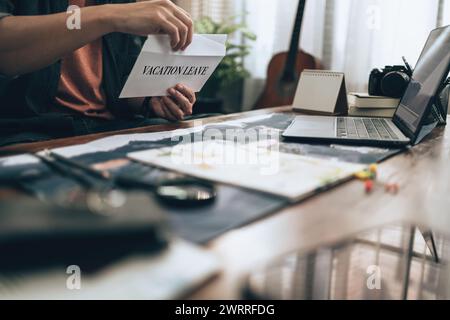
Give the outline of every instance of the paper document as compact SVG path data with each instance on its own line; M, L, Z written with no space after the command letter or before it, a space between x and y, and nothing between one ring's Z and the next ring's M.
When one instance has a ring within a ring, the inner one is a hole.
M225 44L227 39L227 35L207 35L195 34L191 45L184 51L180 51L174 52L170 45L170 38L166 35L152 35L148 37L123 89L120 98L144 97L167 96L167 90L172 87L180 83L192 88L195 92L199 92L215 70L225 55L226 51Z
M366 166L329 159L323 159L284 153L275 150L271 150L267 141L248 145L240 145L223 141L206 141L153 150L132 153L127 156L133 159L142 162L207 180L223 183L285 197L292 201L297 201L312 195L324 188L332 186L343 180L350 178L356 173L366 168Z

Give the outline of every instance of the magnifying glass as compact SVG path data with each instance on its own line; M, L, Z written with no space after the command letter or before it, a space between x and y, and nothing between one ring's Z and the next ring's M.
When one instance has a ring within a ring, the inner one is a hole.
M158 184L155 189L155 195L162 201L167 204L175 206L190 206L205 205L214 201L217 196L217 191L214 185L196 179L184 178L164 181Z
M164 203L171 206L179 206L188 207L206 205L212 203L217 197L217 189L213 184L193 178L185 177L181 177L167 178L155 183L144 181L124 175L119 175L114 179L117 185L127 188L134 188L152 190L155 196Z

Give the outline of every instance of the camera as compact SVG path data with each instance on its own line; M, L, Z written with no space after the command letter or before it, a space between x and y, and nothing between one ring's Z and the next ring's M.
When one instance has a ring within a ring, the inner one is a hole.
M412 74L412 70L408 65L406 66L396 65L398 66L387 66L383 69L373 69L370 75L369 80L369 94L375 96L385 96L393 98L401 98L403 95L408 85L411 80Z

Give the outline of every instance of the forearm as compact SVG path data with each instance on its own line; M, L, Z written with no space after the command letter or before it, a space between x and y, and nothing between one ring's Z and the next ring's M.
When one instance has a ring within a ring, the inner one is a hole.
M81 29L69 30L66 25L68 16L66 13L62 13L42 16L12 16L4 18L0 20L0 73L8 75L17 75L34 71L47 66L57 61L66 54L75 50L95 40L104 35L114 31L113 12L110 5L85 7L81 11Z
M111 32L120 32L144 36L151 34L167 33L171 39L172 49L177 50L184 49L191 43L193 34L192 21L187 13L168 0L154 1L143 1L121 4L111 4L92 6L81 9L81 29L69 30L67 26L68 15L64 13L40 16L12 16L0 19L0 73L8 75L18 75L31 72L45 67L60 59L66 54L75 50Z

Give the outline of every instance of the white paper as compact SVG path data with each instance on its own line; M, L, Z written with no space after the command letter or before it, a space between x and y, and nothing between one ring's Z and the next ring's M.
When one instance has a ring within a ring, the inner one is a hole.
M352 177L352 175L366 168L366 166L333 160L316 158L278 152L270 149L268 141L263 141L245 146L223 141L206 141L159 149L132 153L127 155L132 159L199 178L228 184L272 194L284 197L292 201L296 201L309 196L323 188L330 187L341 181ZM257 154L257 159L251 157Z
M24 154L20 155L12 156L1 158L0 159L0 168L3 167L8 167L22 165L29 165L39 163L39 159L29 154Z
M127 145L128 144L133 141L158 141L164 139L180 136L201 131L206 127L202 125L196 127L185 129L179 129L172 131L157 132L153 133L131 134L116 135L92 141L88 143L72 146L53 149L51 151L67 157L73 157L91 153L111 151ZM2 167L39 163L40 159L28 154L21 155L0 158L0 167ZM238 120L227 121L222 123L209 124L208 127L221 126L227 125L234 126L260 121L266 118L270 118L272 114L271 115L255 116Z
M205 35L195 34L191 45L184 51L180 51L174 52L170 45L170 38L166 35L150 35L145 43L137 60L121 93L120 98L144 97L167 96L167 90L175 86L180 83L192 88L195 92L199 92L213 73L225 55L226 53L225 43L227 39L227 35Z
M52 152L68 158L71 158L81 156L85 154L94 153L98 152L98 150L92 147L87 144L80 144L82 145L77 145L53 149L51 150ZM44 152L39 153L43 155Z

